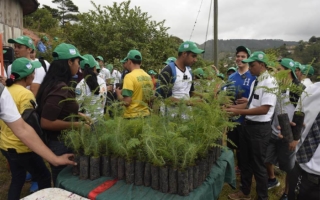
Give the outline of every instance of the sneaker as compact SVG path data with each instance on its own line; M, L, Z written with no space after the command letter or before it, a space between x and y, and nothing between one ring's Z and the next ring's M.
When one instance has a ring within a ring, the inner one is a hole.
M28 172L27 172L25 180L27 182L31 181L32 177L32 175Z
M288 198L287 194L284 193L280 199L281 200L288 200Z
M29 189L30 193L34 193L34 192L38 191L39 187L38 189L38 183L36 182L32 182L31 184L30 191Z
M280 183L277 179L273 180L268 179L268 190L269 190L276 187L280 186Z
M251 200L251 197L248 195L243 194L243 192L241 191L237 191L239 192L233 193L228 195L228 199L235 200Z

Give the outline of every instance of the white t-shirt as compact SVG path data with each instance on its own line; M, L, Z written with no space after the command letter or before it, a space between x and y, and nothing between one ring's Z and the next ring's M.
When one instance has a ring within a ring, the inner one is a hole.
M106 79L110 79L111 77L110 71L109 70L105 68L101 68L99 75L99 77L101 77L105 82Z
M277 83L274 77L273 77L266 71L257 78L259 81L254 92L254 96L253 97L250 106L249 104L249 109L255 108L259 107L263 105L269 105L271 106L267 114L265 115L248 115L247 114L246 119L253 121L260 122L266 122L271 121L272 116L273 116L276 103L277 99L276 95L266 91L266 89L262 87L273 88L278 88ZM249 99L250 97L254 87L255 80L251 85Z
M179 69L176 66L176 79L172 88L172 97L179 99L189 99L190 97L190 91L192 84L192 77L190 72L189 69L186 68L185 72L184 73ZM185 81L183 78L185 75L187 78Z
M121 77L121 73L118 71L114 69L112 72L111 76L114 80L114 84L119 83L120 83Z
M306 78L302 80L301 83L307 87L313 84L311 80L308 78Z
M85 79L83 79L77 84L76 89L77 100L79 104L80 106L81 104L80 110L83 106L85 108L86 112L85 114L90 117L93 121L96 121L97 116L103 117L104 113L104 109L106 101L107 93L107 88L106 84L104 80L98 76L97 77L98 83L100 87L99 95L93 95L90 90L89 86L85 83Z
M7 88L4 88L0 98L0 118L5 122L11 123L21 118L21 115L19 113L15 103Z
M320 82L317 82L306 88L304 92L303 92L299 101L302 100L302 105L298 104L296 110L299 111L301 105L301 111L305 113L305 117L304 122L305 126L303 128L301 138L298 144L297 143L296 151L298 151L308 134L317 116L320 111ZM305 171L313 174L320 175L320 145L319 145L313 155L309 162L301 164L300 165L301 168Z

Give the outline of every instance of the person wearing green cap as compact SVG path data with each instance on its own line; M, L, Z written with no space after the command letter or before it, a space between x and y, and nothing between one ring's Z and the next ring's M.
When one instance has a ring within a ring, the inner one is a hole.
M228 68L226 74L227 72L227 77L228 77L232 74L236 72L238 70L234 67L230 67Z
M243 63L242 60L248 59L252 52L247 48L243 46L237 46L235 54L235 59L236 67L230 67L227 72L235 70L235 72L228 76L228 79L224 89L228 91L228 93L233 94L233 100L234 98L233 105L241 104L245 103L250 93L250 88L252 84L256 77L251 74L249 70L249 66L247 63ZM227 146L235 151L235 154L237 158L236 174L240 174L241 168L241 158L239 153L240 151L240 136L242 133L243 127L242 125L244 121L244 116L229 119L240 124L231 130L228 130L227 135L228 139L236 145L234 145L227 141Z
M36 154L18 138L14 134L10 128L2 121L0 123L1 128L0 141L0 148L2 153L6 158L9 164L12 178L8 194L8 199L19 199L20 197L21 190L24 184L26 176L25 174L26 170L32 174L34 183L40 183L35 185L40 189L51 187L51 175L41 157ZM12 64L12 71L10 76L6 81L6 85L10 94L12 96L20 114L21 114L27 109L33 109L34 107L31 101L35 104L35 98L32 92L26 88L26 87L31 85L34 78L35 69L41 67L41 63L36 61L32 62L26 58L22 57L15 60Z
M282 199L286 199L289 189L289 185L288 180L290 173L294 166L295 162L295 148L298 143L298 140L293 140L290 144L287 140L283 139L280 131L278 128L279 124L278 117L274 117L272 121L272 132L267 149L266 159L265 161L268 173L268 189L280 186L280 182L276 178L274 172L274 165L278 163L278 165L281 170L286 172L286 176L285 189ZM278 61L277 71L278 70L279 80L278 85L284 85L291 84L301 88L301 92L296 91L292 91L291 92L289 88L281 94L281 100L277 100L274 116L278 116L278 115L283 113L287 113L290 121L292 121L293 116L295 109L304 87L297 78L295 72L295 68L296 64L292 59L288 58L283 58Z
M16 58L25 57L31 60L31 52L35 51L35 47L31 38L27 36L23 35L15 39L10 39L9 38L8 43L14 44L14 50L15 56ZM35 77L32 84L30 85L30 89L33 93L36 96L41 83L42 83L44 77L46 73L44 69L45 68L37 68L35 71ZM10 77L11 71L11 65L9 65L7 69L7 73L8 77Z
M108 83L110 78L111 78L111 74L109 70L110 69L107 69L104 65L104 60L102 56L98 56L97 55L96 60L98 63L100 68L99 75L106 83Z
M177 59L174 57L170 57L164 62L162 63L165 64L166 67L170 62L175 62Z
M84 114L79 113L79 106L76 100L76 96L74 90L70 90L69 84L73 77L79 70L79 64L81 60L87 60L85 57L81 56L77 48L71 44L61 43L54 49L52 54L53 58L53 62L51 64L48 72L40 86L36 99L38 104L38 112L41 120L41 124L43 131L48 136L48 146L57 156L66 153L71 153L71 149L67 148L63 142L59 140L62 131L71 128L82 128L83 123L74 118L70 118L71 115L81 115L86 121L86 123L90 124L90 122ZM52 174L53 183L56 183L57 174L66 166L55 167L57 166L50 165Z
M313 84L313 83L309 77L314 75L314 68L310 65L305 65L305 66L302 71L302 78L301 83L305 85L307 87Z
M241 167L240 165L241 173L241 189L237 192L227 196L231 199L250 199L249 193L250 194L253 175L256 181L256 192L259 199L268 199L268 186L267 182L268 176L265 164L266 154L270 136L272 133L271 122L274 112L277 99L276 95L269 92L265 88L276 89L278 88L275 78L268 74L267 67L268 59L264 52L258 51L251 54L249 58L241 61L245 63L248 63L250 72L253 76L258 76L251 86L250 91L249 100L245 103L231 106L225 110L236 115L245 115L245 119L243 127L243 131L240 137L240 147Z
M153 70L149 70L148 73L150 76L152 80L153 85L154 85L153 89L155 90L156 88L157 80L155 76L156 75L158 74Z
M159 76L159 81L160 85L158 93L160 95L164 98L170 98L173 103L175 102L184 101L189 105L190 93L192 96L194 91L193 78L191 72L191 67L197 60L197 55L204 53L204 50L199 49L195 43L190 41L186 41L181 44L178 49L178 59L174 62L169 62L167 66L162 70Z
M123 117L128 119L133 118L148 116L150 115L148 104L149 104L153 95L153 85L150 77L144 70L140 68L142 61L142 57L141 53L137 50L130 50L125 58L120 62L124 63L124 68L130 72L124 78L123 85L122 89L116 87L116 92L118 100L123 101L126 108L125 112Z
M95 68L96 68L96 62L93 56L89 54L82 56L88 59L80 61L80 66L83 73L84 78L77 84L75 91L77 98L78 104L81 105L80 110L85 110L85 114L95 122L102 118L104 114L104 110L106 102L107 92L107 87L105 81L99 76L97 76Z
M296 62L295 63L295 73L297 77L300 82L302 81L302 76L303 76L302 72L305 67L305 65L300 64L302 63Z

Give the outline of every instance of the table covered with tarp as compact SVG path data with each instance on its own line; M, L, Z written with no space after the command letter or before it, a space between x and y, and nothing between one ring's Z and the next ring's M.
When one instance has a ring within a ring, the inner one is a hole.
M72 166L67 167L58 175L57 182L58 187L87 198L101 200L110 199L115 200L138 199L148 199L157 200L161 199L170 200L188 199L193 200L213 200L218 199L220 193L223 187L224 183L228 183L231 187L236 188L236 180L234 166L234 158L232 150L222 150L222 154L211 169L210 174L203 183L203 184L194 190L187 196L180 196L176 194L165 194L151 188L152 187L138 186L132 184L128 184L123 180L115 180L110 177L101 177L95 180L80 180L78 176L72 176Z

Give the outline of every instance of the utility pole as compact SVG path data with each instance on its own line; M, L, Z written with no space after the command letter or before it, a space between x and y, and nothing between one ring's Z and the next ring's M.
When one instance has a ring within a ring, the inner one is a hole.
M213 52L214 54L214 64L217 68L218 66L218 0L213 0L214 2L213 7L214 15L213 13L214 18L213 22L214 36Z

